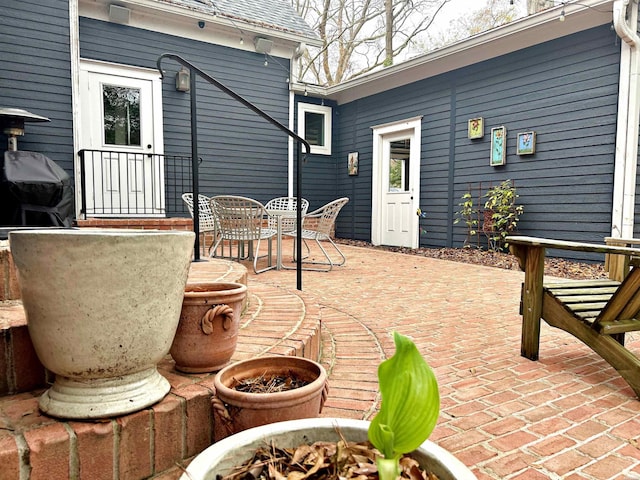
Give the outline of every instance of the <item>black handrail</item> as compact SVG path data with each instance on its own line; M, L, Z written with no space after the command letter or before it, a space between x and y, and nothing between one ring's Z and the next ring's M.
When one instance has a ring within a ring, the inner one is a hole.
M193 183L192 192L194 200L193 205L194 212L193 219L196 238L194 254L195 260L199 260L199 219L198 196L199 192L198 183L198 169L197 160L198 156L197 145L196 93L196 80L195 73L228 95L241 103L279 129L305 146L306 151L302 161L310 151L310 144L305 140L262 110L217 80L177 54L166 53L157 58L157 68L164 79L164 73L161 67L161 63L164 58L172 59L190 70L191 127L192 157L193 161L192 168L192 179ZM301 189L302 171L300 159L300 148L298 145L296 158L297 178L296 190L297 206L296 218L297 244L296 260L297 264L297 289L302 291L302 270L301 266L302 252L302 238Z

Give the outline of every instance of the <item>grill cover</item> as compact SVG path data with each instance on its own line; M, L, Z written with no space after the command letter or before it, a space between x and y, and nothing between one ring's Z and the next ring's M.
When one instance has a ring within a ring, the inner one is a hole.
M42 226L58 226L71 227L74 217L74 195L70 176L58 165L46 156L36 152L24 151L6 151L4 155L4 163L0 176L0 198L2 205L0 212L0 219L3 225Z

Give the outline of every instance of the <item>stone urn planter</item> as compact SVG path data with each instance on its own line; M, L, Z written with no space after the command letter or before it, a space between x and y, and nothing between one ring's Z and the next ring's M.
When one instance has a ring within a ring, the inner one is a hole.
M217 442L200 453L190 464L180 480L212 480L230 473L233 468L252 456L256 449L273 443L277 447L286 447L295 448L303 444L308 444L318 441L337 442L341 434L348 442L361 442L367 440L369 421L339 418L314 418L275 423L250 429ZM416 450L411 455L423 469L433 472L442 480L478 480L471 470L447 451L427 440Z
M29 332L36 352L43 365L56 375L54 383L40 398L39 405L43 412L56 417L74 419L85 419L115 416L137 411L162 399L170 389L169 382L157 372L156 364L168 354L177 326L194 243L193 232L104 229L43 229L10 232L10 248L16 265Z
M327 375L323 367L314 361L304 358L288 356L268 356L246 360L231 364L219 371L214 380L215 394L213 399L214 437L216 441L241 431L261 425L288 420L317 417L321 413L328 391ZM278 378L283 378L294 381L302 380L307 385L268 393L256 393L237 390L237 385L249 380L264 379L270 381Z
M236 350L237 339L243 304L247 294L247 286L237 283L212 282L186 284L178 328L170 350L171 355L176 362L175 369L188 373L200 373L218 371L228 363Z

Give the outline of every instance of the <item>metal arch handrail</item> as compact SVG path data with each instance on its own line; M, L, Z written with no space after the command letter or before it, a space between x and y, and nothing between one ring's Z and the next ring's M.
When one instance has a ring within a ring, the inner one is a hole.
M183 66L189 68L190 72L191 126L192 148L192 159L198 158L197 146L196 109L196 80L195 73L272 124L299 142L296 160L297 178L296 185L297 209L296 219L297 227L297 289L302 291L302 267L301 263L302 249L302 242L301 233L302 229L301 194L301 188L302 172L300 158L300 144L305 145L305 159L310 150L310 144L305 140L262 110L190 62L176 54L164 53L157 60L157 68L162 78L164 78L164 73L161 67L162 59L167 58L174 60ZM197 202L194 202L194 231L196 235L194 252L195 260L199 260L199 214ZM198 166L194 159L192 167L192 179L193 183L192 192L195 199L199 193L198 182Z

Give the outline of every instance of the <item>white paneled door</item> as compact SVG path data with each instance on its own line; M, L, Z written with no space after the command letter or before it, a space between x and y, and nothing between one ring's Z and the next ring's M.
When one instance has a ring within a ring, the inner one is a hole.
M94 216L156 216L164 212L164 164L162 155L156 155L162 152L162 123L157 114L159 92L155 75L135 69L123 68L91 62L82 62L80 77L80 129L81 149L87 150L84 159L87 214Z
M411 122L406 122L374 128L374 183L372 230L372 243L377 244L417 248L418 244L418 219L416 212L419 204L420 148L419 120Z

